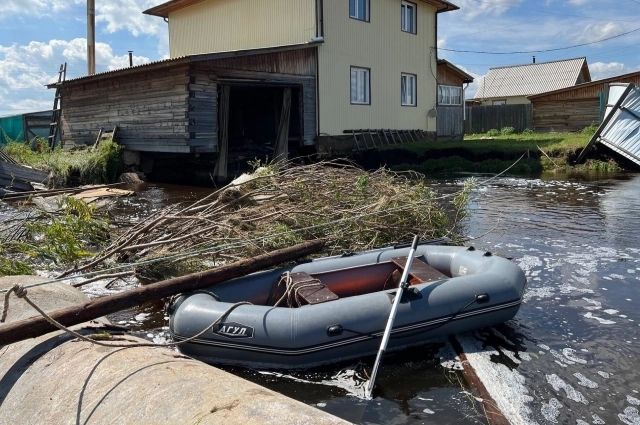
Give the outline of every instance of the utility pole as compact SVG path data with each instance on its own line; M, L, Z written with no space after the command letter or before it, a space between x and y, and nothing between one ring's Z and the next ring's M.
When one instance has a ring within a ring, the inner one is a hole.
M87 53L88 71L88 75L95 75L95 0L87 0Z

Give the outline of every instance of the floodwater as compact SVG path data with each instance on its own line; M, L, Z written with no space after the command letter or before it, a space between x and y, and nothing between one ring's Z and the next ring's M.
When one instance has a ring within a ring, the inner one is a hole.
M511 258L524 269L529 280L525 301L515 319L501 326L456 336L499 407L513 424L640 424L640 309L636 305L640 297L640 175L619 174L604 176L550 176L542 178L501 177L479 186L473 192L466 232L472 239L467 244ZM389 356L381 369L375 400L364 401L354 396L361 384L362 365L344 365L306 373L284 374L236 369L229 371L355 423L374 424L469 424L486 423L478 397L467 389L456 369L459 365L448 342L440 340L434 344ZM196 199L210 190L172 186L146 185L139 187L139 196L124 201L127 214L146 214L171 202ZM155 304L115 315L113 319L156 341L162 341L166 324L161 305ZM449 178L430 182L441 194L460 190L465 178ZM370 370L372 359L365 359L365 366ZM101 292L93 283L87 290Z

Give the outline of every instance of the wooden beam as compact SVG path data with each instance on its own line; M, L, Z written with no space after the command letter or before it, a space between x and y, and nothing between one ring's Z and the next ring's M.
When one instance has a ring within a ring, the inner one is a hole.
M140 305L152 301L156 301L176 294L189 292L200 289L255 272L283 263L295 260L320 251L324 245L324 241L317 240L299 244L294 246L236 262L209 270L163 281L141 287L114 295L95 299L80 305L67 308L48 313L51 318L68 327L79 324L110 314ZM6 345L43 335L58 329L47 322L41 315L27 319L0 325L0 346Z

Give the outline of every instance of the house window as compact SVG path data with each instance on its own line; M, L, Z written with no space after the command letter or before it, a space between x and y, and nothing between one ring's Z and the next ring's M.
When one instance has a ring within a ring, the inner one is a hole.
M357 20L369 22L369 18L370 0L349 0L349 9L350 17Z
M402 1L401 8L401 27L402 31L411 33L416 34L417 24L417 5L413 3L406 1Z
M438 88L438 105L462 105L462 87L439 85Z
M351 104L359 104L366 105L370 104L370 69L358 67L351 67Z
M417 93L416 86L416 75L412 74L407 74L403 73L401 76L401 102L402 106L416 106L417 104L416 99L417 101L416 94Z
M494 100L492 103L493 106L497 106L506 105L506 100Z

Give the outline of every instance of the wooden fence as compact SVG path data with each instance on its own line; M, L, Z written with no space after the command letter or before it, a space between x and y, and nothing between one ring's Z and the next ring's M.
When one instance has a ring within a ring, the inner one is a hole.
M464 132L464 128L463 111L462 106L438 106L437 111L437 135L439 139L457 140L462 139Z
M533 104L522 104L520 105L478 106L468 107L466 109L465 134L472 134L485 133L491 129L500 130L505 127L513 127L515 132L519 133L526 129L533 129Z

